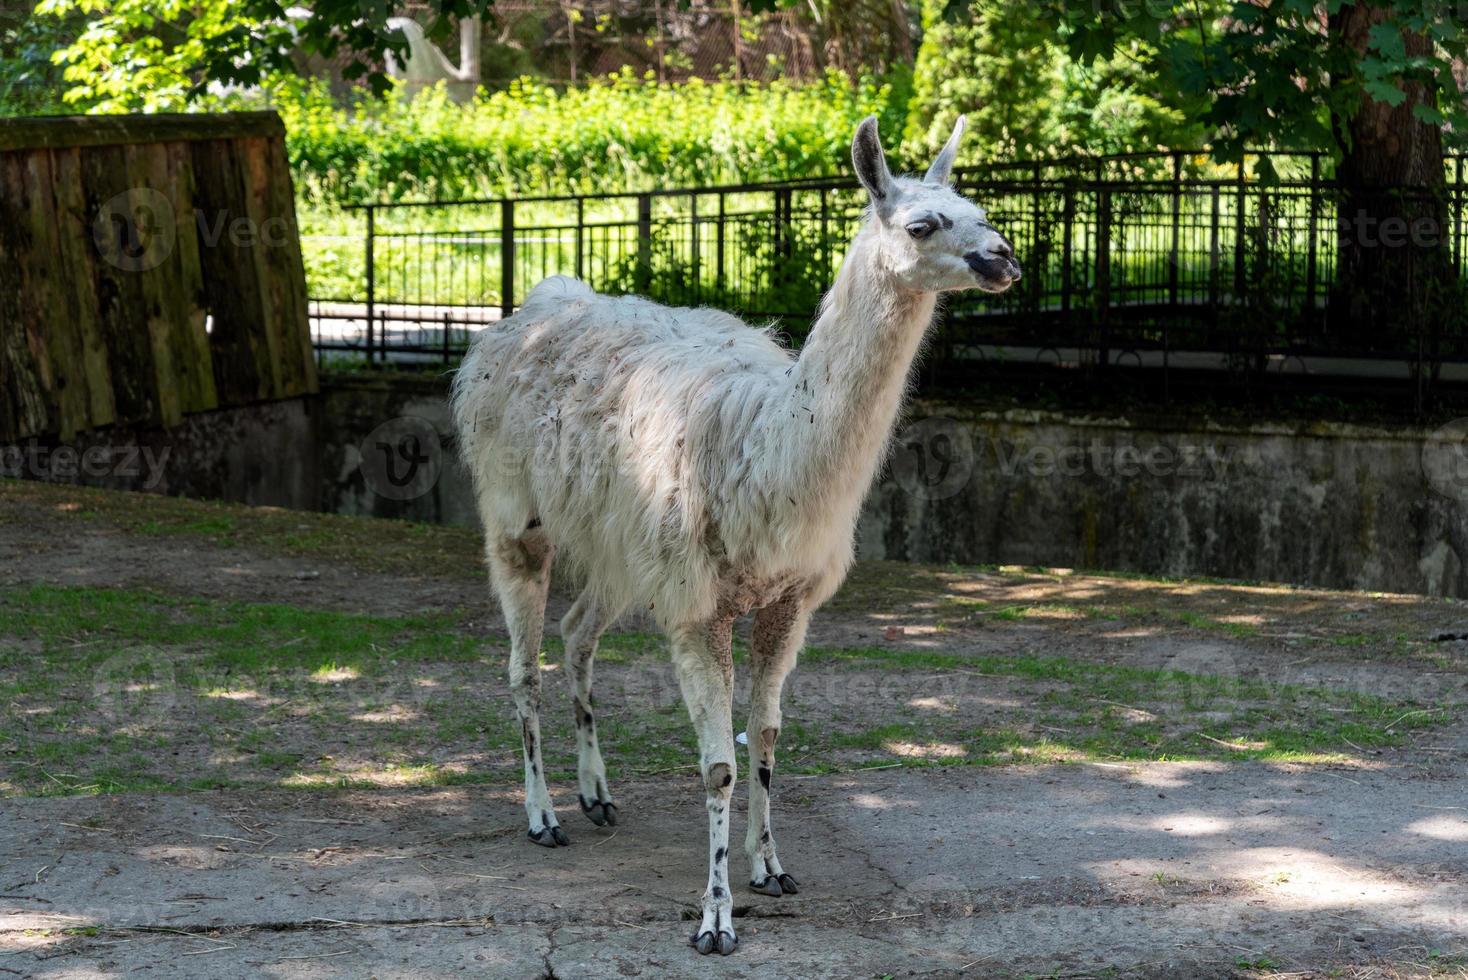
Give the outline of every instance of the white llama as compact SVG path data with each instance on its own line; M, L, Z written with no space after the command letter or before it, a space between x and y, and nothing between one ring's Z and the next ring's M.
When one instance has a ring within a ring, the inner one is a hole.
M569 561L585 587L562 621L567 677L575 701L580 808L597 825L617 823L592 716L592 662L601 632L634 603L649 611L668 635L681 690L698 737L708 816L708 877L700 925L691 940L700 953L731 953L736 946L727 865L731 797L736 773L731 646L733 620L753 610L749 735L750 795L746 848L754 891L773 896L797 892L797 883L783 868L770 827L769 793L785 678L795 663L812 611L832 595L849 569L859 508L885 453L905 392L909 370L934 313L937 293L974 288L1000 293L1021 277L1012 247L977 208L948 186L963 119L923 179L891 176L872 116L857 128L852 148L855 170L870 197L870 209L798 357L762 330L716 310L668 308L640 298L601 296L571 277L553 277L534 287L520 311L478 336L454 382L453 406L462 453L473 476L491 576L511 637L510 683L522 730L529 837L547 848L568 844L545 783L540 743L540 645L552 556Z

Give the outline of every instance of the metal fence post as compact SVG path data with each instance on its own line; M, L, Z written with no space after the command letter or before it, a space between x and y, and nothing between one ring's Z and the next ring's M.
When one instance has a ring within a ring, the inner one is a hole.
M1071 305L1073 266L1073 240L1075 209L1075 183L1067 177L1064 192L1063 215L1063 232L1061 282L1061 312L1068 315Z
M1032 208L1034 262L1041 268L1032 268L1030 276L1030 293L1029 302L1032 316L1038 316L1042 300L1043 292L1044 268L1048 266L1048 256L1053 239L1043 230L1042 217L1042 170L1040 164L1036 163L1033 169Z
M1209 293L1212 324L1216 327L1219 317L1219 307L1221 300L1221 253L1220 230L1221 208L1221 186L1215 182L1211 188L1211 219L1209 255Z
M725 269L725 237L726 197L724 192L720 191L718 195L718 208L716 250L716 291L722 303L724 300L724 291L726 286Z
M1316 151L1312 156L1312 164L1310 194L1306 295L1306 309L1305 314L1312 322L1315 314L1318 273L1318 218L1320 199L1320 155Z
M1241 160L1238 166L1237 182L1234 249L1235 257L1234 280L1235 302L1239 303L1245 292L1245 228L1246 194L1244 164Z
M637 255L634 287L640 295L647 292L651 282L652 256L651 206L653 201L648 193L637 195Z
M584 281L584 198L578 197L576 201L575 260L574 266L576 279Z
M516 257L514 200L505 198L501 203L501 318L507 318L513 314L515 281L514 269Z
M1110 297L1110 251L1112 208L1110 189L1102 186L1099 191L1095 275L1097 294L1097 308L1100 330L1098 357L1099 365L1105 367L1109 359L1108 338Z
M1172 196L1171 207L1171 243L1169 259L1169 304L1171 317L1178 314L1179 287L1180 228L1182 189L1181 185L1182 169L1182 155L1174 152L1173 159Z
M698 195L696 191L689 194L690 229L690 259L691 269L689 294L694 302L700 302L702 297L700 232L698 210Z
M366 209L367 223L365 250L365 268L367 297L366 332L366 359L370 366L374 360L375 293L375 206L369 204Z

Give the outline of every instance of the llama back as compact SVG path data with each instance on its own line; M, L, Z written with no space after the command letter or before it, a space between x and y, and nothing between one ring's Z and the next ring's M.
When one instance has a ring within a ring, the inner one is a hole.
M490 535L517 535L536 519L557 548L558 561L598 590L609 607L650 606L660 618L697 618L710 597L718 560L708 548L686 546L709 536L716 507L700 469L710 466L709 432L726 418L728 405L768 386L789 368L792 358L764 332L716 310L673 310L639 298L600 296L578 280L556 277L537 285L517 314L480 333L456 378L452 400L460 442Z

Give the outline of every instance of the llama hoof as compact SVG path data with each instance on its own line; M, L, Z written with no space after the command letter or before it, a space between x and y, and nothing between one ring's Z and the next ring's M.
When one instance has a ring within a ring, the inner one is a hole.
M707 955L717 950L720 955L729 956L737 947L737 938L733 932L721 931L716 934L710 930L691 936L691 942L700 954Z
M765 878L762 882L750 882L750 888L753 892L774 897L779 897L784 893L780 882L775 876L771 875Z
M798 884L795 879L788 874L781 873L778 877L778 882L783 893L793 895L799 892Z
M580 805L583 813L597 826L615 826L617 822L617 808L614 803L597 801L588 802L585 797L579 797Z
M527 835L533 842L541 846L552 848L559 846L569 846L570 842L569 838L559 826L549 826L538 830L530 830Z

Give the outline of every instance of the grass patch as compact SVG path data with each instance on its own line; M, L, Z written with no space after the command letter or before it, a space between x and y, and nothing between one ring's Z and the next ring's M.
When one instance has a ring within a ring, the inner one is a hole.
M518 729L504 678L508 651L500 640L475 633L464 614L378 616L268 604L180 598L143 591L34 585L0 590L0 791L3 795L151 791L263 786L303 789L514 783L521 779ZM938 650L814 647L804 653L787 700L780 764L785 771L817 773L879 765L930 766L1114 760L1244 759L1319 762L1404 743L1403 729L1442 725L1456 707L1237 676L1223 676L1088 662L1023 650L1012 655L959 656ZM612 778L685 769L696 760L696 745L661 635L625 631L604 637L597 667L600 738ZM558 781L574 778L574 731L556 640L545 641L543 730L546 772Z
M478 533L468 528L385 519L369 519L160 496L156 494L120 492L0 478L0 499L7 511L47 522L60 537L84 526L90 532L102 525L145 538L181 538L223 549L246 547L260 554L343 564L359 571L415 577L484 577L482 549Z

